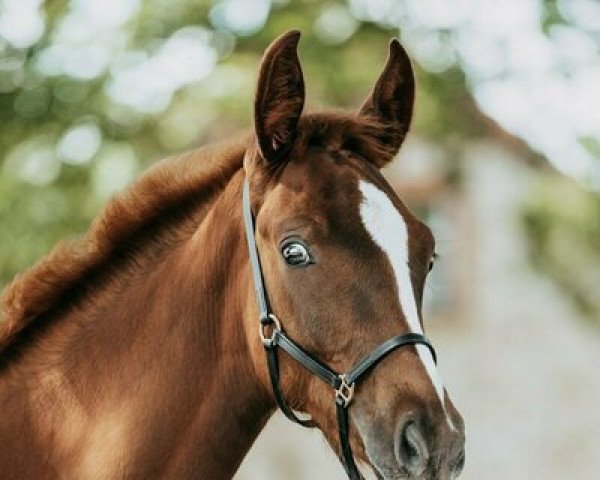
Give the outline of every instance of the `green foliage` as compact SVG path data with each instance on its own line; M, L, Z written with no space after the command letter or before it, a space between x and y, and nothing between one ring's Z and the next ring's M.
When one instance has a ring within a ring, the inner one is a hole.
M166 107L155 112L145 112L117 102L107 92L112 78L109 68L89 78L40 70L40 59L58 40L65 18L70 14L69 3L46 3L46 31L41 40L23 51L3 44L3 64L14 67L0 69L0 150L3 154L0 175L0 218L2 245L0 252L0 285L31 264L50 249L58 240L83 231L111 193L122 186L155 159L219 138L250 125L254 82L260 58L265 47L283 31L296 27L304 31L300 51L307 79L309 107L357 108L369 92L386 59L388 42L395 32L372 23L355 21L356 30L344 41L331 41L316 33L315 23L324 10L335 7L338 14L350 15L344 4L303 1L275 4L264 27L253 33L235 36L232 32L214 29L210 22L212 2L193 0L162 1L148 0L114 35L123 35L125 45L114 54L134 51L141 55L154 55L166 40L185 27L203 27L210 38L209 45L218 52L218 64L205 79L189 83L177 89ZM465 114L459 105L468 94L460 71L433 75L419 69L420 95L416 121L417 130L439 142L456 132L463 134L476 124L472 112ZM91 157L77 161L61 156L59 144L67 131L82 124L100 136L100 144Z
M579 188L570 181L556 177L545 179L532 194L529 201L523 206L522 223L530 242L530 258L536 267L555 281L567 295L571 297L579 310L590 318L596 325L600 326L600 296L597 289L600 283L600 196Z
M68 22L76 5L102 5L98 2L44 2L45 30L39 39L26 47L17 47L0 38L0 287L51 249L58 240L84 231L110 195L156 159L224 137L251 125L254 84L262 50L281 32L294 28L304 31L299 50L306 76L309 109L328 107L356 109L369 92L384 63L390 37L412 32L398 20L370 21L352 13L347 2L310 0L274 1L255 25L227 25L222 15L227 0L145 0L120 23L103 27L87 39L85 29L77 30L82 20ZM596 197L571 186L561 198L552 195L555 185L543 188L525 210L524 224L531 239L533 262L566 290L587 313L598 313L598 296L589 285L598 285L598 278L579 274L598 262L600 208ZM464 66L455 59L444 68L428 71L415 62L418 84L417 107L413 130L421 138L436 144L446 152L446 181L460 186L462 148L470 141L490 134L471 92ZM547 32L564 21L558 1L544 1L540 28ZM115 92L115 80L121 72L154 60L162 62L137 74L136 81ZM196 41L193 55L176 59L177 49L160 56L171 41ZM450 45L454 34L451 29L432 28L422 34ZM600 146L596 137L584 136L579 144L599 158ZM193 72L196 64L206 69L166 88L164 83ZM96 71L89 71L104 52L109 61ZM150 85L158 90L140 101L140 92ZM390 13L402 12L400 0ZM124 6L137 4L124 0L114 5ZM388 26L396 21L401 30ZM85 50L91 44L101 50ZM66 56L58 62L60 52Z
M543 14L541 20L541 28L544 33L548 34L553 26L566 24L567 22L563 15L561 14L560 9L558 5L558 0L543 0L542 4L543 10Z

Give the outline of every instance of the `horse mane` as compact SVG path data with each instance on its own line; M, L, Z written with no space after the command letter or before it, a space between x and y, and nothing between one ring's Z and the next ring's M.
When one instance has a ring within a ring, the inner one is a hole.
M104 208L84 236L68 241L62 241L44 258L32 267L19 275L6 287L0 298L0 354L27 330L45 324L40 319L69 304L99 277L109 274L114 263L130 257L150 240L156 244L161 233L163 243L169 239L168 231L175 235L173 225L181 226L182 217L189 218L201 203L210 199L221 190L242 165L244 153L250 144L251 135L247 133L228 141L207 146L186 154L164 159L145 172L122 193L115 196ZM366 161L381 167L383 159L394 157L396 150L389 142L390 136L398 135L398 126L382 123L368 116L355 116L344 113L326 112L301 116L295 151L300 157L304 149L314 146L331 149L348 149L357 153Z
M228 141L204 147L182 155L163 159L148 170L128 187L125 191L115 196L104 208L94 221L86 234L75 239L61 242L45 257L36 264L16 277L5 289L0 299L0 352L10 346L20 334L36 324L36 319L43 317L62 306L73 290L79 290L94 277L105 270L111 260L128 255L132 248L149 236L155 237L177 221L201 202L209 199L225 185L242 164L244 153L251 137L245 134Z

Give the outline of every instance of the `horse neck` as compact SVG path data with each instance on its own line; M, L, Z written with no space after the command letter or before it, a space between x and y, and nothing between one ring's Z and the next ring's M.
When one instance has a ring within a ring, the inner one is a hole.
M30 417L44 425L57 451L70 458L94 453L92 463L78 459L78 467L90 470L76 472L80 478L92 476L110 465L135 465L137 470L148 468L147 472L138 471L140 478L156 477L157 470L170 478L230 478L271 414L272 403L256 372L248 343L251 334L245 323L253 290L247 262L241 212L242 171L237 173L215 201L199 226L188 239L164 254L162 262L140 276L113 282L103 295L91 302L92 309L74 311L43 341L31 364L43 367L27 369L45 400L37 403L44 411L32 411ZM125 457L119 463L110 458L117 454ZM113 471L107 475L117 478L121 472ZM60 405L52 412L47 411L50 405ZM53 348L52 361L47 360Z

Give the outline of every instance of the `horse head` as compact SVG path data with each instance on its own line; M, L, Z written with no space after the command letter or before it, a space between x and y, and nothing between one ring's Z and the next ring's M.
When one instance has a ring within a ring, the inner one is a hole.
M415 82L409 58L397 40L391 41L388 61L372 91L356 115L333 113L303 114L305 96L303 76L297 53L300 32L289 32L278 39L267 49L260 68L255 103L255 135L244 162L255 221L256 242L271 310L277 315L279 326L307 354L338 372L345 372L389 338L402 334L423 334L422 303L424 286L435 256L432 231L411 213L380 172L395 157L408 131L413 109ZM464 462L464 424L441 381L432 350L417 342L391 352L363 377L352 394L350 442L363 477L373 473L380 479L413 478L446 479L458 477ZM337 452L341 452L331 387L288 355L281 353L279 374L282 393L292 409L308 414ZM265 385L270 388L264 357L258 348L253 357Z

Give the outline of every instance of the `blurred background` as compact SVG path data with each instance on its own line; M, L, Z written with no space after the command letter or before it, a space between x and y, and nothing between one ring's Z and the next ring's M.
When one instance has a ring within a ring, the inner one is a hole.
M252 101L259 58L269 42L288 28L302 29L300 55L305 71L309 110L329 106L356 109L371 88L386 60L388 39L398 36L413 58L418 80L416 116L411 136L386 175L407 203L434 228L440 257L426 291L427 327L437 349L447 386L467 424L466 479L596 479L600 470L600 119L600 2L593 0L351 0L345 1L225 0L0 0L0 288L63 238L82 233L107 199L158 158L225 137L251 124ZM306 431L277 416L273 418L242 465L235 479L342 479L344 474L318 432Z

